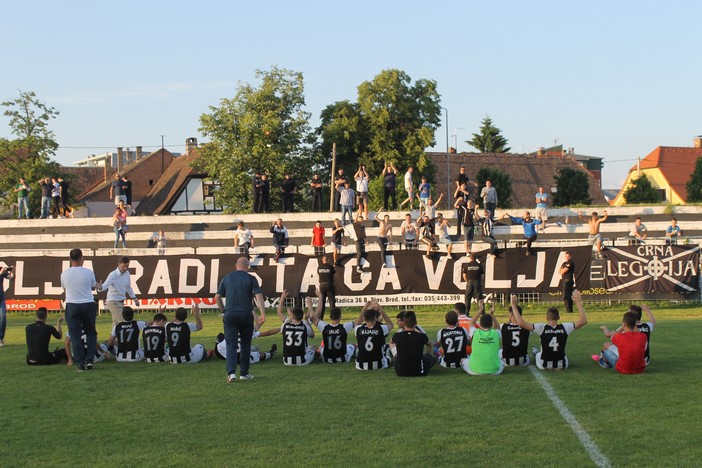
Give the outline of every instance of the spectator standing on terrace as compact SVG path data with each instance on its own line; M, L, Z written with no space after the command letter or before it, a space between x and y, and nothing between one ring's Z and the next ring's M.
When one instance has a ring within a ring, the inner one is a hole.
M295 180L291 178L290 174L285 174L284 179L281 184L283 212L289 213L294 211L294 197L297 191L297 186Z
M266 212L266 213L270 212L270 180L268 180L267 174L261 174L261 180L260 185L261 195L258 212Z
M536 207L536 214L535 218L541 222L539 229L542 234L546 228L546 224L548 217L547 211L549 198L549 194L545 192L544 187L539 187L538 191L535 195Z
M53 205L53 217L58 218L60 211L60 186L58 180L55 178L51 178L52 189L51 194Z
M336 189L340 195L341 219L343 224L347 224L346 219L348 215L348 223L353 223L353 210L355 195L354 191L350 188L350 184L347 179L341 186Z
M473 200L469 199L467 201L462 198L458 198L454 206L457 210L457 222L458 226L457 231L459 238L461 234L461 225L463 225L464 230L466 255L469 255L471 251L471 244L474 240L475 222L475 206Z
M336 266L338 265L338 256L341 251L342 245L346 245L343 237L344 235L344 228L339 219L337 217L334 222L332 233L333 259L333 265Z
M51 202L51 198L52 186L49 178L45 177L38 182L41 190L41 204L40 219L45 219L49 217L49 214Z
M368 218L368 190L369 176L366 170L366 166L362 164L355 175L354 178L356 182L356 192L358 207L358 212L364 215L365 218Z
M592 212L590 219L584 219L584 212L579 212L578 215L581 220L588 223L589 228L588 243L591 245L596 242L597 250L597 256L601 258L602 244L602 237L600 233L600 224L606 221L608 217L606 209L604 212L604 216L600 218L597 212Z
M110 187L109 197L114 200L115 206L118 206L120 201L123 201L126 205L127 201L127 198L124 192L125 186L120 174L116 173Z
M498 195L496 189L492 184L491 180L486 180L486 185L482 188L480 196L483 200L483 205L484 209L489 211L491 215L494 219L495 211L498 201Z
M421 177L421 182L417 189L419 201L420 201L420 206L427 203L428 200L431 196L431 184L426 180L428 179L424 176Z
M456 190L462 190L463 194L462 194L466 199L470 198L470 191L469 184L477 188L477 183L471 181L465 171L465 167L461 167L459 170L459 173L455 181L456 185Z
M666 230L665 237L666 235L666 242L673 245L677 244L677 239L682 236L681 228L677 224L677 218L672 218L670 226Z
M69 194L69 186L68 182L63 179L63 177L59 176L58 179L60 195L61 206L63 210L63 216L67 218L72 216L72 210L70 210L68 206Z
M537 239L537 235L536 226L543 223L539 220L531 219L530 212L526 211L523 217L521 218L514 217L508 214L504 214L503 218L508 217L512 223L522 225L526 242L526 256L528 256L532 253L531 248L532 243Z
M132 183L128 178L126 175L122 175L123 191L126 198L125 202L127 206L131 206L132 204Z
M322 182L318 174L314 174L309 184L310 186L310 192L312 200L312 212L322 212Z
M258 211L258 207L260 199L260 192L258 189L258 184L260 184L260 172L257 170L252 179L252 194L253 198L252 205L252 211L256 214Z
M17 194L18 208L18 219L22 218L23 214L25 215L26 219L30 219L30 212L29 208L28 195L31 190L30 186L26 183L24 178L20 178L18 183L13 190Z
M160 230L157 235L152 238L152 242L155 243L158 250L158 254L162 256L165 254L167 245L170 238L168 238L163 230Z
M388 211L388 201L391 197L393 211L397 210L396 193L396 175L397 171L392 162L390 163L385 162L385 166L382 173L384 180L384 197L383 210Z
M409 203L409 208L411 212L413 204L414 197L415 199L414 183L412 178L413 168L410 166L405 174L404 179L404 188L408 195L408 197L402 202L400 206L403 207L405 203Z
M127 213L119 207L116 207L112 218L113 222L113 228L115 233L115 237L114 248L118 248L119 239L122 238L122 247L127 248L126 240L127 224Z
M488 243L490 247L490 254L496 255L497 251L497 242L494 236L493 229L492 213L485 208L483 217L476 215L476 219L479 223L481 227L482 231L482 241Z
M344 173L344 169L340 168L335 176L334 181L334 206L333 204L334 211L341 211L340 200L341 195L338 189L348 182L348 177Z
M364 219L360 214L357 214L355 222L351 226L356 249L356 260L357 264L356 271L359 273L363 273L362 259L365 255L365 249L366 229L363 223Z
M385 214L381 219L380 215L380 211L376 215L376 220L379 224L378 236L377 240L380 247L382 266L385 267L386 265L386 251L388 243L392 236L392 226L390 223L390 218L388 214Z

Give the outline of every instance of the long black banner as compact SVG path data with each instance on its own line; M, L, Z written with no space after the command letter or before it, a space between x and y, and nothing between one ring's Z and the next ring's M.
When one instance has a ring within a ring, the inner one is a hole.
M650 245L641 244L637 246L615 247L606 249L603 255L606 261L605 282L607 290L614 292L667 293L690 293L698 290L700 253L698 246Z
M355 255L343 255L336 270L335 282L338 296L359 297L390 297L394 303L453 302L464 293L465 285L461 273L462 265L470 260L464 256L449 257L444 254L436 254L430 259L425 257L421 251L393 251L386 259L387 266L383 267L379 252L369 252L362 261L364 273L357 273ZM209 297L214 295L221 278L233 269L237 255L166 255L132 257L130 267L133 289L140 298L164 298ZM523 249L509 249L496 257L483 255L479 258L485 269L484 290L497 293L555 292L559 290L560 275L557 270L564 261L561 249L541 249L526 257ZM251 273L258 277L266 297L276 297L286 288L292 296L312 294L313 288L318 282L317 272L318 258L295 254L282 258L277 264L271 255L258 255L251 260ZM8 299L56 299L61 297L60 273L70 265L67 259L56 257L11 257L3 259L0 264L15 265L16 280L6 284ZM588 289L590 282L589 268L591 252L590 247L574 247L569 249L576 265L576 282L579 289ZM104 279L116 267L117 257L86 257L85 266L95 271L98 280Z

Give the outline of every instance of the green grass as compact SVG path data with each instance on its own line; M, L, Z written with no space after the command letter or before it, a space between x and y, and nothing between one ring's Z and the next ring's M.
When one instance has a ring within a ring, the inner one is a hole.
M3 435L0 445L0 461L11 466L63 465L280 466L396 465L421 466L592 466L586 451L526 368L508 369L499 377L471 377L461 371L435 368L429 378L400 380L393 371L359 372L349 365L314 364L304 368L283 367L279 357L253 366L254 381L225 384L225 362L216 359L193 365L100 363L92 373L78 373L64 365L32 369L24 364L24 326L33 320L29 315L10 314L5 348L0 349L0 425ZM644 375L624 376L599 368L589 357L604 341L598 325L616 326L623 305L589 313L590 324L572 335L568 343L570 370L545 374L551 385L614 466L699 466L702 412L697 399L702 385L702 325L697 307L681 306L654 309L659 322L652 339L652 364ZM205 330L193 335L193 341L211 348L222 325L217 314L205 314ZM425 307L418 310L420 324L434 334L441 323L445 306L434 312ZM543 317L544 307L527 306L526 319L535 322ZM109 318L99 318L99 339L105 339L109 330ZM258 340L262 348L280 342L280 335ZM264 328L276 326L278 319L271 314ZM498 316L503 319L506 311L498 308Z

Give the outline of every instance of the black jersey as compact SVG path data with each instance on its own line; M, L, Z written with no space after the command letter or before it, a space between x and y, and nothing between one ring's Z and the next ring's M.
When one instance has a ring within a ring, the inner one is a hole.
M327 263L321 263L318 268L318 272L320 287L324 286L328 287L333 286L334 282L335 269L331 264Z
M366 370L372 370L382 368L384 354L386 342L385 336L389 333L388 327L377 322L371 329L365 323L355 328L355 335L357 339L358 347L358 353L356 361L357 367Z
M501 325L502 347L502 358L507 366L525 365L528 357L528 345L530 332L516 324L509 323L505 323Z
M179 362L177 363L188 362L191 360L190 353L191 355L190 339L191 331L190 324L186 322L175 323L171 322L166 325L166 332L171 362Z
M545 323L540 323L534 324L534 332L540 336L541 340L541 359L543 362L543 367L548 369L553 368L566 368L566 345L569 334L574 330L574 325L571 321L566 323L560 323L555 326Z
M437 338L443 351L443 355L442 364L447 367L454 368L460 367L461 360L467 358L466 348L469 343L469 339L466 330L461 326L440 329L437 335Z
M645 353L645 357L644 358L647 365L650 360L650 339L651 333L653 329L653 322L643 322L636 325L636 329L640 332L645 334L647 338Z
M140 347L139 337L141 328L142 329L146 326L145 322L132 320L133 321L124 321L116 324L111 335L116 337L118 342L117 351L117 355L122 358L129 359L133 359Z
M147 362L164 362L166 339L166 334L165 327L153 326L147 326L142 330L144 355Z
M476 260L467 263L463 265L462 270L463 273L466 277L466 281L480 281L481 277L483 274L483 268L481 264Z
M565 281L574 281L574 276L575 266L574 262L571 260L562 263L561 268L565 268L566 272L562 275L562 279Z
M402 330L393 335L392 341L396 344L397 356L395 366L395 371L398 376L418 376L425 375L428 370L424 368L423 353L424 347L429 341L427 335L422 332Z
M353 329L353 322L348 322L344 324L340 323L335 325L330 323L320 322L317 323L322 332L323 351L322 360L329 363L335 363L346 362L347 342L348 332Z
M307 350L309 332L310 330L308 325L302 322L297 324L287 321L281 326L281 333L283 337L283 362L289 365L300 365L304 363Z

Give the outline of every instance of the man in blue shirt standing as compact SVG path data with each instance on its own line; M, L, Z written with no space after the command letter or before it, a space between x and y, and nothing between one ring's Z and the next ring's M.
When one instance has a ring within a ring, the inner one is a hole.
M240 257L236 263L236 270L228 274L222 279L215 296L216 303L223 314L224 333L227 347L226 359L227 371L227 380L230 384L236 381L236 369L238 364L237 349L240 341L241 348L240 379L245 380L254 378L249 372L251 343L254 329L255 314L252 305L252 300L255 300L256 305L260 312L259 323L265 323L265 313L264 300L260 287L256 278L247 272L250 266L249 261L246 257ZM222 300L223 296L226 301L226 307Z
M524 236L526 239L526 256L529 256L531 253L531 245L537 238L536 226L541 224L542 221L531 218L530 212L526 211L523 217L521 218L514 217L508 214L503 215L503 218L508 217L515 224L520 224L523 226Z

